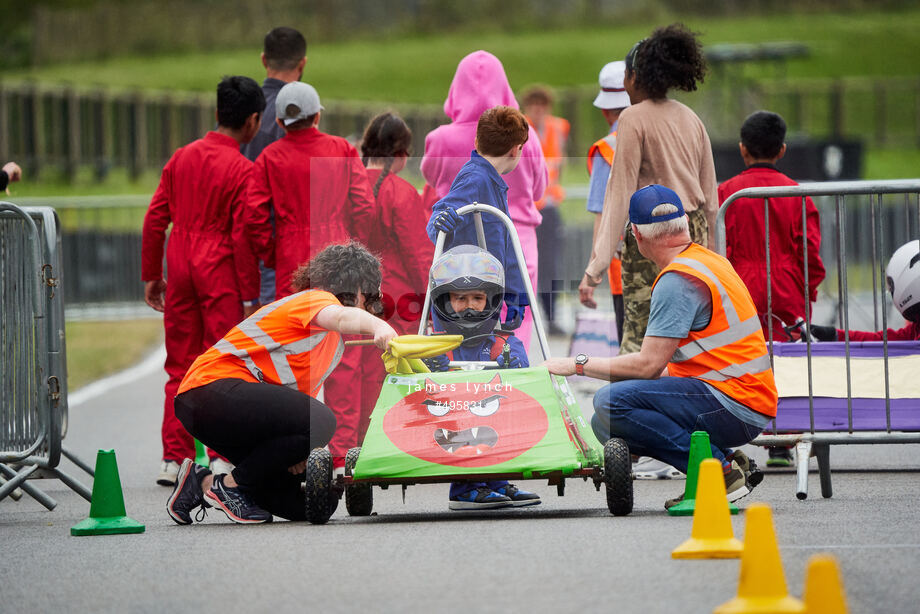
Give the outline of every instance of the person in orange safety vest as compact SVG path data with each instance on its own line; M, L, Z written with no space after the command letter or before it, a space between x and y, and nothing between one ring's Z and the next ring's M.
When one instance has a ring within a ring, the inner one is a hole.
M560 278L560 266L563 249L563 226L558 206L565 198L565 192L560 183L561 171L566 158L566 147L571 126L567 120L552 115L553 97L551 90L542 86L532 86L522 96L522 108L529 123L538 134L548 173L547 185L542 198L535 203L542 216L542 223L537 227L538 267L538 290L541 303L549 325L549 334L559 334L563 332L555 321L555 297L558 292L564 291L563 282Z
M722 463L728 501L745 496L763 477L749 457L731 447L747 444L759 434L776 414L777 394L771 363L756 307L743 281L726 259L692 241L682 202L673 189L654 184L636 191L630 199L629 217L640 253L661 268L652 288L649 324L639 352L610 358L581 356L551 359L544 363L552 374L582 375L614 381L597 392L592 427L601 442L613 437L624 439L632 453L651 457L687 472L692 432L708 432L713 456ZM666 508L678 502L680 498L667 501Z
M329 245L295 273L291 282L295 293L260 308L197 358L182 381L175 400L176 416L188 431L209 447L228 458L236 467L229 473L215 475L186 457L180 469L175 488L166 505L170 517L179 524L191 524L191 511L197 507L215 507L233 521L242 524L269 522L274 515L291 520L303 520L306 516L302 487L309 451L327 446L337 426L333 410L316 398L324 382L343 356L343 334L373 335L376 347L383 351L397 334L390 325L371 314L379 310L381 275L379 261L357 242Z

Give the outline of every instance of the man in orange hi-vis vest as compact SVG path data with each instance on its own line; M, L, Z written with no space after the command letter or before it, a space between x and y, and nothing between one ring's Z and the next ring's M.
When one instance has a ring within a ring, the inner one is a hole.
M179 524L190 524L192 509L215 507L234 522L247 524L269 522L274 515L291 520L305 520L304 494L301 489L309 450L327 445L335 430L336 420L332 410L316 399L323 382L340 361L344 347L341 334L374 335L374 345L383 350L396 333L388 323L370 314L378 308L381 277L379 261L357 242L328 246L293 275L295 293L260 308L195 360L179 387L175 401L176 415L190 434L229 459L236 466L230 473L215 475L186 457L179 471L176 486L166 505L170 517Z
M544 363L553 374L584 375L614 381L597 392L592 427L601 442L615 436L624 439L633 453L650 456L686 472L692 432L701 430L709 433L713 457L722 462L728 499L732 502L747 494L763 477L749 457L731 447L743 445L755 438L776 414L777 393L767 348L755 305L743 281L725 258L691 241L685 209L676 193L665 186L651 185L636 191L630 199L629 218L641 254L655 263L661 270L653 285L649 323L640 352L611 358L586 356L552 359ZM667 501L666 508L678 502L680 498Z
M571 127L567 120L552 115L553 98L551 90L542 86L532 86L522 96L521 106L529 123L538 134L548 173L547 185L542 198L534 203L542 216L542 220L536 231L538 254L538 293L549 327L549 334L559 334L564 333L555 321L555 299L558 292L564 291L563 282L559 273L564 236L559 206L565 198L565 192L560 182L562 168L566 158L566 146Z

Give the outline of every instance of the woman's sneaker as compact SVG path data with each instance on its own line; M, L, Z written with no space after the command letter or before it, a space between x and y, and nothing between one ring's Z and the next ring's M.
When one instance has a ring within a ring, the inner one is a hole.
M237 487L229 487L224 484L225 475L215 475L211 488L203 495L209 504L222 512L233 522L244 524L251 524L271 522L272 515L255 504L252 499Z
M540 496L535 493L522 490L518 488L514 485L509 483L499 488L494 489L493 492L511 499L512 506L519 507L524 506L537 505L541 503Z
M492 509L512 506L513 502L509 497L498 493L487 487L480 487L450 498L449 505L449 510L461 510Z
M211 473L208 469L200 466L190 459L186 458L179 469L177 475L174 489L167 503L167 510L170 517L177 523L181 525L192 524L191 511L197 507L201 507L202 511L210 506L204 499L202 488L202 480Z

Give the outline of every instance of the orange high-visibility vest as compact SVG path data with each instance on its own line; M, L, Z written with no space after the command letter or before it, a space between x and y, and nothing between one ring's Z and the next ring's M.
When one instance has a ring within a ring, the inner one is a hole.
M777 391L764 336L756 308L746 287L727 259L697 244L692 244L660 272L654 283L666 272L676 271L700 280L706 284L712 296L712 316L708 325L700 331L690 331L688 337L680 342L668 365L669 374L673 376L697 378L713 386L728 396L760 414L775 418L777 406Z
M313 323L315 317L324 307L341 304L333 294L319 290L307 290L288 296L263 307L232 329L218 342L195 360L180 385L178 394L220 379L236 378L252 382L262 382L290 387L315 397L326 379L341 359L344 346L340 333L321 328Z
M592 171L594 154L599 153L606 162L612 167L613 161L615 154L617 131L613 131L601 139L595 142L589 149L587 160L587 164L589 175ZM613 295L620 295L623 293L622 287L621 266L621 260L613 257L608 268L608 281Z
M559 183L561 170L564 160L565 143L570 133L570 125L568 121L562 118L546 115L544 121L543 132L538 132L548 174L547 186L544 192L544 197L535 203L538 209L542 209L545 205L545 199L550 198L558 204L565 199L565 191Z

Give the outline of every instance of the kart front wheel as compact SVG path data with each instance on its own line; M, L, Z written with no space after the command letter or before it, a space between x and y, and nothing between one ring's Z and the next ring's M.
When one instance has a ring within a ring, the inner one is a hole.
M348 514L352 516L370 516L373 506L373 497L372 486L368 484L353 484L345 486L345 501ZM353 472L359 456L361 447L350 448L345 457L345 475L349 477L353 476Z
M611 513L616 516L628 515L633 510L633 492L631 459L628 447L625 441L619 438L610 438L604 446L604 478L608 508Z
M332 478L333 473L332 460L329 451L322 448L312 450L307 460L305 489L305 507L306 517L309 522L315 524L325 524L329 519L337 507L338 497L333 489Z

